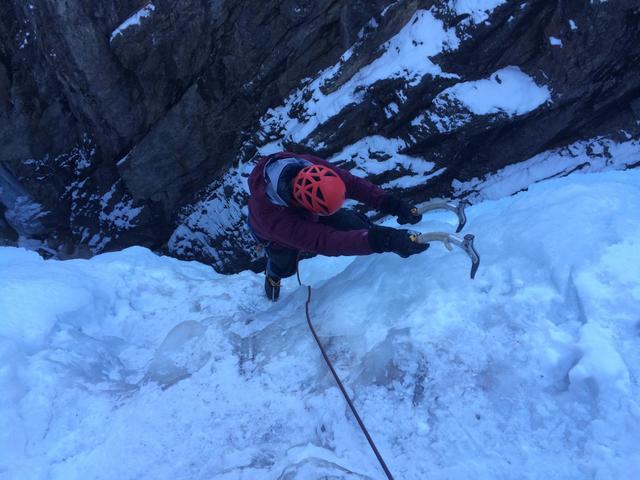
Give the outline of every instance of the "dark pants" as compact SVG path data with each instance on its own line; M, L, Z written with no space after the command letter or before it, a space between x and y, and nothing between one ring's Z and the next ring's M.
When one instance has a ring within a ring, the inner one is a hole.
M296 271L298 256L300 252L298 250L279 247L266 246L266 251L268 258L266 270L269 275L273 277L285 278L294 275ZM319 217L319 223L329 226L333 229L343 231L368 229L373 225L367 216L350 209L343 208L334 214L329 216L323 216Z

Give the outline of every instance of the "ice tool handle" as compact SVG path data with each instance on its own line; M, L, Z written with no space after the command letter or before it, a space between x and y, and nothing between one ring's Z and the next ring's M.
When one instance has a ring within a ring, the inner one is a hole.
M463 238L454 234L443 232L431 232L429 233L416 233L412 235L412 240L418 243L424 244L436 241L441 241L450 252L452 249L452 244L457 246L463 250L470 258L472 263L470 274L470 278L473 280L480 264L480 257L474 246L474 235L470 234L466 234Z
M456 214L458 218L458 225L455 232L458 233L463 229L465 225L467 220L465 212L465 207L469 202L463 201L458 203L450 202L442 202L432 203L415 209L417 214L424 214L424 213L436 210L448 210Z

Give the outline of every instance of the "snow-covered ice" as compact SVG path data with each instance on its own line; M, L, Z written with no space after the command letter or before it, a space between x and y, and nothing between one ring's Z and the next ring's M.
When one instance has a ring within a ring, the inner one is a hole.
M474 233L483 261L475 281L468 280L469 259L435 244L424 254L406 260L390 254L361 257L316 258L301 263L302 280L315 286L311 310L314 322L371 433L396 478L409 479L640 479L640 386L640 170L573 175L539 183L514 196L486 201L469 208L467 231ZM45 261L32 252L14 248L0 248L0 475L4 479L239 479L384 478L327 370L304 321L305 290L287 279L280 303L272 304L262 298L262 276L248 272L223 277L200 263L174 260L137 247L84 260ZM444 213L427 215L418 230L451 229L455 219Z

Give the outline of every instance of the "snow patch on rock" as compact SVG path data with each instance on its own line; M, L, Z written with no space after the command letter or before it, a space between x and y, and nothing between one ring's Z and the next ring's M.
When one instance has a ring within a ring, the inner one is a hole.
M500 114L510 116L522 115L534 110L547 102L551 101L551 96L548 87L537 85L534 80L523 72L518 67L510 66L497 71L487 79L458 83L442 91L434 98L430 110L422 113L411 121L412 127L430 129L435 133L450 133L462 127L472 121L474 115L495 115Z
M550 44L553 46L558 46L563 47L563 43L562 40L556 37L552 36L550 36L549 39Z
M8 223L18 234L26 237L43 233L45 229L40 220L47 214L42 205L32 199L25 190L20 183L12 174L9 170L0 163L0 201L6 209L4 215ZM31 161L35 162L35 160L26 160Z
M154 4L150 2L140 9L135 13L129 17L111 33L110 41L112 41L118 36L123 34L128 28L140 25L143 19L150 17L152 13L157 9Z
M466 192L472 192L469 198L474 202L489 199L501 198L526 189L533 184L549 178L566 176L575 172L579 173L598 172L608 170L621 170L630 165L636 164L640 158L640 140L635 140L619 143L609 139L599 137L593 139L576 142L566 147L541 153L526 161L508 166L481 179L475 178L466 182L454 181L453 185L456 195L462 195Z
M450 0L449 4L452 10L453 10L459 15L466 14L470 15L472 22L477 24L487 20L493 10L499 6L505 3L506 0Z
M322 92L328 82L338 74L344 60L320 73L317 78L308 85L290 95L283 106L268 110L261 122L262 130L268 133L275 132L289 140L298 143L302 142L318 127L339 113L347 106L361 101L368 87L380 80L387 79L404 78L408 87L417 85L425 75L455 77L442 71L430 58L446 49L455 49L460 45L453 29L448 29L430 11L418 10L403 29L381 47L382 53L377 59L357 72L353 77L333 91Z
M493 114L503 112L509 115L521 115L536 109L551 99L549 88L545 86L540 86L529 76L517 67L511 66L498 70L487 79L459 83L446 89L437 96L436 102L447 97L460 101L471 112L477 115Z
M235 246L228 239L240 239L246 246L248 256L254 259L259 255L252 250L255 242L249 230L246 220L248 214L246 204L246 198L248 194L247 178L252 169L253 165L247 164L241 164L238 168L228 171L222 179L210 185L203 197L182 214L177 227L172 234L168 242L169 251L178 257L185 256L196 249L201 257L209 258L214 267L220 269L224 267L223 259ZM280 147L274 149L280 152Z
M143 207L135 207L133 198L127 195L121 200L117 202L111 207L109 207L113 196L116 191L117 183L112 186L110 190L101 197L100 201L101 209L99 215L100 224L104 228L122 231L130 229L135 226L134 219L143 211Z
M387 138L380 136L370 136L362 139L329 158L330 161L347 166L352 174L365 178L385 174L398 177L380 185L384 188L393 188L397 187L408 188L426 183L429 179L444 172L443 168L434 173L435 163L417 157L401 154L400 151L407 147L406 142L398 138Z

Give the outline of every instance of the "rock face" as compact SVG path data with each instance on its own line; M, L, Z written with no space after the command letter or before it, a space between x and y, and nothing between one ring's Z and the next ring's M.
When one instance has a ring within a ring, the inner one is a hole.
M406 194L417 200L471 193L454 187L548 151L582 141L634 141L640 138L640 1L572 2L484 0L475 7L457 1L301 1L105 0L101 2L44 0L7 0L0 5L0 228L4 243L15 242L18 236L39 239L60 256L86 255L137 244L182 257L207 261L220 271L231 272L260 265L244 227L245 179L256 156L280 148L313 152L355 168L386 187L410 187ZM514 93L519 101L503 103L500 97ZM477 102L494 91L494 101ZM565 166L553 174L567 174Z

